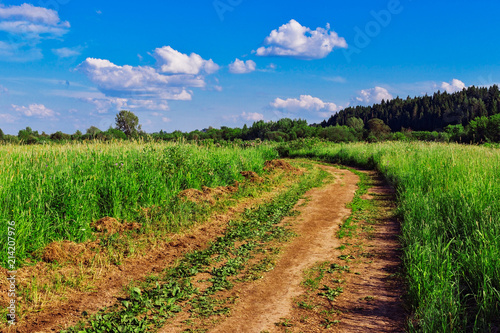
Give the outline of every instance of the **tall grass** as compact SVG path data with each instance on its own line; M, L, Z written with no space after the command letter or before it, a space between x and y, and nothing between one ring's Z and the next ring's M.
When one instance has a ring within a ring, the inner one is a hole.
M16 221L16 258L21 261L35 251L56 240L83 241L92 237L92 231L89 226L92 221L107 216L133 221L139 218L142 208L159 207L173 215L177 214L176 207L181 204L177 196L180 191L190 188L225 186L242 179L239 171L248 170L261 172L265 161L278 156L271 147L263 145L247 149L236 147L202 147L185 144L145 144L124 142L107 144L77 144L57 146L0 146L0 218L2 234L7 235L6 221ZM1 260L5 265L7 253L6 242L1 242ZM169 224L168 218L162 222Z
M500 328L500 149L452 144L395 143L335 145L321 143L306 147L289 150L291 156L317 158L337 163L348 164L378 169L397 188L400 213L403 219L402 228L403 259L408 283L408 300L414 313L409 325L410 331L433 332L490 332Z

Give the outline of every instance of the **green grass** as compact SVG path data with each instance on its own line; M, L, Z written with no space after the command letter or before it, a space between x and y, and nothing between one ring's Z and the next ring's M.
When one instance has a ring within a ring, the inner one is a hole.
M192 317L190 321L194 318L222 315L229 312L225 300L216 299L217 292L230 289L238 282L238 276L248 267L248 260L263 249L268 248L270 243L275 241L284 242L294 234L280 223L284 217L296 215L293 208L296 203L307 190L322 184L328 173L318 168L312 172L300 177L299 181L276 197L272 202L262 205L255 209L247 209L240 218L230 221L226 233L211 242L207 249L189 252L173 267L167 268L164 274L151 278L140 286L131 287L126 298L118 305L111 309L104 309L89 320L63 332L140 332L155 331L165 324L167 320L190 304ZM207 273L211 274L210 284L204 291L193 286L192 281L200 273Z
M67 240L81 242L92 238L91 222L108 215L121 220L138 221L147 229L174 231L185 224L196 219L197 209L194 204L180 200L177 196L180 191L189 188L211 187L232 185L235 180L244 180L238 172L249 170L262 174L262 168L266 160L276 158L278 154L269 146L263 144L253 148L227 147L203 147L187 144L97 143L45 146L0 146L0 218L2 235L7 235L7 221L16 221L16 259L21 263L33 253L54 240ZM143 216L141 208L154 208L156 215L154 221ZM0 259L5 268L7 253L7 242L1 242Z
M346 165L377 169L396 187L398 196L398 213L403 219L401 240L404 250L403 258L408 286L408 302L414 313L409 323L409 330L421 332L483 332L492 331L500 327L500 152L497 148L448 144L407 143L388 142L377 144L333 144L319 143L302 147L296 146L288 152L293 157L306 157Z

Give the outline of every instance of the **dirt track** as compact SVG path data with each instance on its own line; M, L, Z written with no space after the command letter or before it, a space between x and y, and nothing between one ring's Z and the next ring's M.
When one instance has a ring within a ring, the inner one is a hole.
M310 200L305 207L297 207L301 212L299 220L295 227L295 231L298 235L286 248L274 270L257 283L245 287L240 293L240 301L233 310L231 317L210 332L278 332L284 329L275 325L283 318L294 318L293 299L304 291L300 284L303 279L303 271L317 262L333 260L341 253L338 249L340 242L335 235L340 223L349 216L350 210L346 208L346 204L352 201L358 180L357 176L349 171L325 166L324 168L336 176L337 181L321 189L314 189L305 194ZM347 332L399 332L403 330L404 320L404 312L400 298L401 290L388 288L385 280L394 270L394 265L398 265L398 259L393 257L393 251L398 248L397 231L393 225L380 225L379 231L384 237L373 242L374 249L381 254L374 264L358 268L363 272L350 279L343 296L335 307L340 307L344 311L340 324L328 331ZM320 326L315 327L306 325L306 327L289 327L285 331L323 332L324 328ZM368 294L374 296L374 303L361 309L358 305L360 297ZM378 187L376 191L385 193L386 187Z

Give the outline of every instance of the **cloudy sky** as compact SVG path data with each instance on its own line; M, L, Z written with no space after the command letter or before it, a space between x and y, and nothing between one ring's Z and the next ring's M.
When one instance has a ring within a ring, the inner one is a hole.
M310 123L322 121L347 105L366 105L393 98L430 94L438 90L453 92L472 85L485 86L500 82L500 27L498 23L499 1L358 0L348 1L325 0L295 1L243 0L123 1L68 0L0 1L0 127L5 133L14 134L27 126L50 133L60 130L69 134L95 125L104 130L113 125L116 113L123 109L136 112L146 132L202 129L211 126L240 126L260 120L277 120L283 117L307 119Z

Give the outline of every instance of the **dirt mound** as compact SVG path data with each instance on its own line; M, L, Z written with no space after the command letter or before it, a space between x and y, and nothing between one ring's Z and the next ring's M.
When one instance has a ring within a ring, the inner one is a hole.
M230 186L211 188L202 185L202 191L195 189L187 189L179 193L179 197L184 198L193 202L198 203L203 202L207 202L212 205L215 204L217 198L225 194L233 193L237 191L239 187L239 182L235 181L234 185Z
M143 226L140 224L135 222L129 223L121 223L115 219L110 217L104 217L92 223L90 226L100 233L111 234L123 232L129 230L138 230Z
M96 253L92 250L99 247L98 242L99 241L83 243L78 244L70 241L63 241L61 242L53 242L46 246L43 252L42 256L42 260L50 263L54 262L63 263L67 262L80 263L89 263Z
M287 162L283 160L277 159L276 160L266 161L265 163L264 170L267 171L272 171L278 169L282 169L280 170L295 172L299 171L298 169L292 166Z
M252 171L243 171L239 173L247 180L253 183L261 183L263 180L258 174Z

